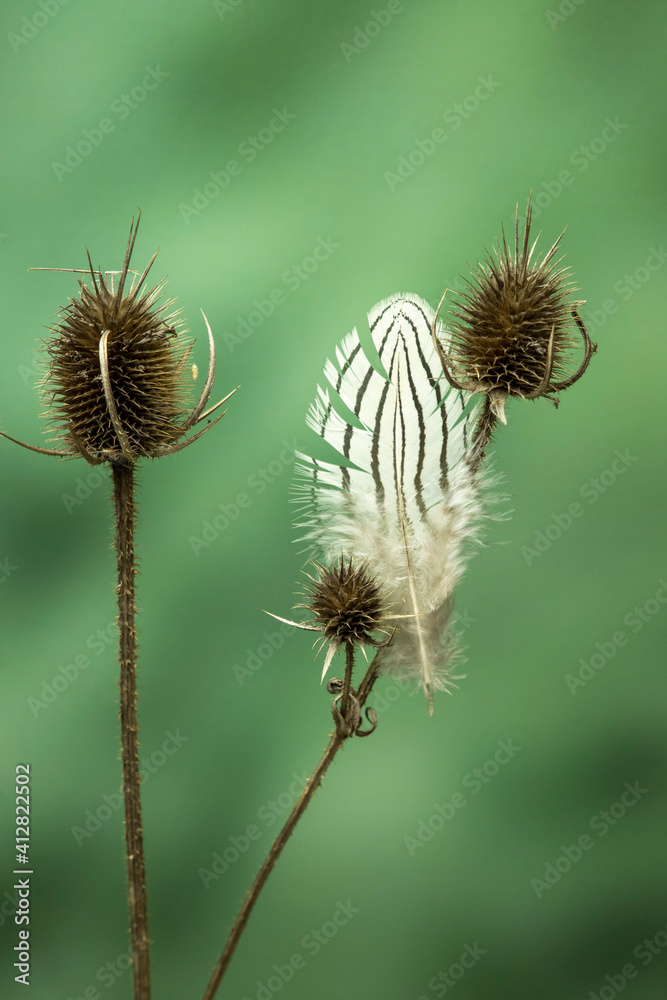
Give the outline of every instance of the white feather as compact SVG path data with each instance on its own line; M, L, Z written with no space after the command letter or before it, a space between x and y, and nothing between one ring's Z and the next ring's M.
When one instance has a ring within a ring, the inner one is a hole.
M481 509L475 480L466 461L476 409L466 406L463 395L445 382L432 340L433 309L415 295L397 295L378 304L368 315L370 331L385 372L379 371L365 355L355 328L336 349L336 363L327 360L324 373L332 389L318 387L316 398L307 415L307 424L339 452L346 464L333 464L298 453L299 497L304 502L300 524L320 560L344 556L367 561L371 571L386 587L394 614L410 616L398 620L397 635L381 657L384 671L417 678L427 697L432 714L432 689L446 688L451 671L452 650L446 632L453 603L452 594L464 568L466 541L474 536ZM353 425L334 408L338 398L358 419L360 426ZM439 329L439 336L446 339L446 331Z

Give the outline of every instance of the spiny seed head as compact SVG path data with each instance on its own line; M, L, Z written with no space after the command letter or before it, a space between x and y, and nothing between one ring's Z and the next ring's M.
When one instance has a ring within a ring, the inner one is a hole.
M52 338L46 345L50 363L42 385L48 419L52 421L54 437L65 449L55 454L82 455L93 464L105 461L133 462L139 457L171 453L183 446L173 444L198 420L211 389L213 366L200 403L189 420L183 421L192 385L185 363L194 342L183 337L177 312L168 313L174 300L160 300L164 282L147 291L142 287L154 260L155 254L141 276L126 283L140 216L132 225L123 265L114 288L114 272L95 271L89 256L91 288L81 278L79 298L72 298L62 310Z
M43 384L48 413L54 421L57 439L66 447L86 452L96 460L113 459L121 451L112 412L114 403L128 450L136 457L150 455L178 438L189 386L184 367L192 343L183 339L178 330L180 324L177 314L167 314L174 301L159 301L163 283L150 290L141 290L152 260L139 280L125 287L138 224L131 229L123 268L115 289L112 276L90 269L91 287L80 280L80 297L69 301L60 314L60 320L47 347L51 362ZM100 350L103 337L105 342L110 387L113 400L111 408L104 383Z
M466 289L455 297L450 342L440 352L446 376L451 383L468 391L488 393L497 416L504 420L504 405L508 396L535 398L552 394L572 384L585 370L592 348L570 295L573 290L568 270L558 266L562 258L555 259L562 235L539 261L533 259L536 243L529 245L532 210L529 200L523 237L520 244L517 204L514 253L510 250L503 230L502 244L494 247L465 283ZM577 326L584 339L586 347L586 362L575 376L568 376L566 355L575 344L573 333Z
M323 680L335 654L343 645L358 643L378 648L388 645L391 640L391 633L388 639L380 641L373 637L372 632L386 632L383 623L388 616L382 593L381 586L368 570L367 564L354 565L351 559L341 558L340 562L329 566L315 564L316 577L306 573L310 582L304 595L308 600L295 606L309 610L315 616L307 622L294 622L268 612L276 619L303 630L320 634L320 648L328 643L322 675Z
M122 271L95 272L88 254L91 289L80 279L80 299L73 299L64 307L47 348L50 361L42 386L54 437L64 448L45 448L32 446L0 432L2 436L34 452L68 458L84 457L90 464L110 463L131 466L139 456L157 457L172 454L189 446L223 418L224 410L212 421L210 417L236 390L206 410L215 378L215 347L212 331L202 310L209 341L209 370L198 401L182 421L191 386L188 370L196 380L197 366L185 369L193 341L183 341L177 313L166 314L173 301L159 302L164 281L148 292L141 289L157 254L152 257L143 273L124 290L140 218L140 212L136 224L133 219ZM206 420L205 428L187 437L187 432ZM118 288L114 288L113 275L119 273Z
M349 642L377 645L371 634L381 628L385 609L380 587L365 565L356 566L344 559L332 566L318 566L318 579L314 580L308 595L310 599L306 605L314 616L312 623L326 640L334 640L338 644Z

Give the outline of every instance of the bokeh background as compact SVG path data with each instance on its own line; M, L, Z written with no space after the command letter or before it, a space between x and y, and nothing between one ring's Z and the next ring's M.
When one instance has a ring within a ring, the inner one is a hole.
M218 397L240 384L222 423L191 450L141 468L139 548L141 564L140 736L150 772L143 791L155 998L200 998L238 906L305 774L315 765L330 730L329 702L306 634L282 634L261 609L289 615L303 562L291 523L292 448L318 449L303 421L327 355L377 301L399 290L415 292L435 303L532 196L543 249L567 226L564 243L599 355L559 406L514 403L493 447L512 518L491 524L456 598L468 675L429 719L423 699L382 681L378 688L379 729L372 739L346 746L269 881L219 995L231 998L422 998L608 999L623 989L628 1000L663 999L666 979L664 640L667 615L663 542L665 207L665 10L651 2L560 0L493 2L238 0L189 3L6 0L0 16L3 51L0 418L3 431L32 442L43 441L35 353L53 315L77 289L76 276L29 267L83 267L87 246L97 267L119 268L132 216L143 210L135 259L139 268L159 246L156 276L166 275L196 341L195 359L203 373L207 358L202 307L216 332ZM122 828L109 486L96 469L31 454L3 440L0 485L2 752L1 995L27 995L13 980L13 774L18 761L33 767L32 997L36 1000L131 997ZM500 767L491 763L501 740L520 749ZM437 816L458 792L466 802L447 823ZM305 962L287 983L278 971L297 953ZM330 935L341 903L351 919ZM475 794L475 767L489 777Z

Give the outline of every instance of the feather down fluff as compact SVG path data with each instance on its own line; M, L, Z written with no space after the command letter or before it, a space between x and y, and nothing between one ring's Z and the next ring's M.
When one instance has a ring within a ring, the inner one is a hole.
M336 363L327 360L324 373L332 391L319 386L306 423L339 452L346 464L336 465L297 452L298 495L303 505L298 527L307 529L304 537L322 560L342 556L367 561L370 571L385 585L395 614L410 616L398 620L397 635L381 657L383 671L419 680L433 712L433 688L446 689L451 670L452 646L446 632L453 605L453 591L465 567L465 540L474 537L480 510L476 481L466 461L477 410L466 405L463 394L445 384L431 335L434 310L415 295L396 295L376 305L368 315L371 334L385 373L378 370L365 355L356 328L336 348ZM338 398L357 417L360 427L350 423L332 405ZM446 332L441 328L437 335L446 342Z

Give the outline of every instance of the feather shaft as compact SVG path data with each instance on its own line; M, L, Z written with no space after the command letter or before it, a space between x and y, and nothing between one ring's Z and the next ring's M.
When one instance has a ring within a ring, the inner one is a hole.
M475 478L470 469L470 427L478 408L467 406L463 393L445 384L432 338L433 309L415 295L398 295L381 302L368 314L370 332L383 370L367 358L356 329L342 340L323 370L330 388L318 387L316 398L308 413L307 424L342 456L339 465L298 453L299 497L303 503L299 526L306 529L304 536L320 559L344 557L364 561L385 586L397 616L404 619L382 659L387 672L418 679L433 714L433 690L450 684L452 649L445 633L452 608L452 593L465 565L465 543L475 536L479 507ZM357 419L346 419L335 406L338 399ZM439 329L438 338L446 340L446 331Z

